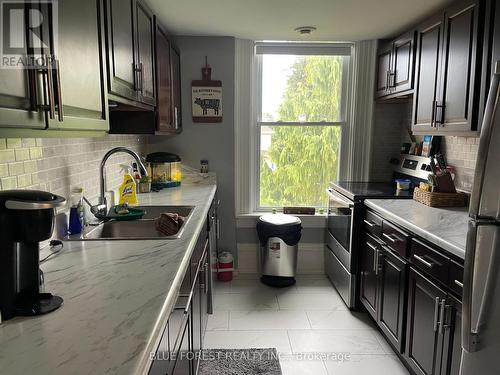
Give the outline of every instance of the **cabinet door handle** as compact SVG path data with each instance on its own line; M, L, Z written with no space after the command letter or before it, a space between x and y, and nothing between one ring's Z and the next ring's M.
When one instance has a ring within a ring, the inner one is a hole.
M57 97L58 115L58 119L61 123L64 119L63 108L62 94L61 87L60 70L60 67L59 60L55 58L56 71L56 75Z
M27 70L28 76L28 80L30 96L30 107L31 111L38 111L39 107L37 103L37 94L36 73L36 69L29 69Z
M194 291L191 291L190 293L184 309L184 313L186 316L189 312L191 303L194 293Z
M378 275L381 270L379 259L382 253L383 252L379 249L376 250L375 259L375 275Z
M389 70L389 89L391 89L395 88L395 75L396 75L395 71Z
M386 73L386 85L385 89L388 90L390 89L390 85L389 80L390 70L387 70Z
M45 60L46 58L44 70L47 77L47 90L48 106L49 118L54 120L55 116L55 112L54 91L52 65L52 55L45 55Z
M378 273L378 250L377 248L373 248L374 250L373 271L374 271L377 276ZM372 247L371 245L368 246Z
M440 299L439 297L435 297L434 316L433 326L433 330L436 332L438 329L439 310L440 304Z
M444 298L440 303L440 307L439 330L439 334L443 334L444 330L444 328L446 328L449 326L445 325L445 312L447 308L446 301Z
M435 105L436 107L436 118L435 122L437 127L438 127L444 123L444 116L445 104L437 100Z
M143 83L144 79L143 64L141 61L139 64L139 70L140 86L140 90L142 94L143 92Z
M458 280L454 280L454 284L460 287L461 288L463 288L463 283Z
M420 262L426 266L430 268L433 268L435 264L426 260L422 257L418 255L414 254L413 257Z
M365 219L363 220L365 224L366 224L370 227L372 227L376 226L376 223L372 222L374 221L370 221Z
M433 100L432 103L431 124L431 127L436 127L435 119L436 113L436 100Z

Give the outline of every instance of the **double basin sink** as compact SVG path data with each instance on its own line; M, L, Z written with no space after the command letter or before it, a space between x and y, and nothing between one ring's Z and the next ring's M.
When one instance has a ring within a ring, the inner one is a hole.
M145 215L141 219L128 221L111 220L94 225L89 225L80 235L68 235L65 240L83 241L90 240L143 240L176 239L180 238L184 230L192 215L195 206L137 206L137 208L145 211ZM155 229L155 219L159 217L162 213L172 213L184 217L185 219L178 232L174 235L166 236Z

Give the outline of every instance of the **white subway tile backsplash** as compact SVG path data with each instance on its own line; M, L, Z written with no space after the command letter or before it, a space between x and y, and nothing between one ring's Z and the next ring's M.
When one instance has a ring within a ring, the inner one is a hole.
M11 149L20 148L22 147L22 140L19 138L9 138L5 141L7 141L7 148Z
M17 161L22 161L31 159L30 158L30 150L28 149L15 149L15 157Z
M86 196L93 197L98 194L99 184L98 171L101 159L105 152L114 147L121 146L131 148L141 154L145 154L145 138L136 136L118 135L110 135L100 138L49 138L45 139L35 138L0 138L0 190L4 190L20 188L47 190L67 197L73 187L84 187ZM117 155L109 159L106 167L107 181L107 189L111 190L116 188L121 182L119 163L131 163L132 159L127 155Z
M3 163L15 161L15 154L14 150L1 150L0 153L0 163Z

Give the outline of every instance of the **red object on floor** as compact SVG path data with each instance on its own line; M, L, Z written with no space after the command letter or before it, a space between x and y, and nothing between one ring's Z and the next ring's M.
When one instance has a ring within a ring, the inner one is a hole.
M227 282L232 280L233 278L233 257L231 253L226 252L219 254L218 263L218 280L220 281Z

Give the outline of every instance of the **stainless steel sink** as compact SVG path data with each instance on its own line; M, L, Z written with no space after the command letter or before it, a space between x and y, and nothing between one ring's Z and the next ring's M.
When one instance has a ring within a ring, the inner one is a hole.
M122 221L112 220L101 223L96 226L89 226L81 235L71 235L66 237L65 240L75 241L96 240L142 240L177 239L181 237L184 230L192 215L195 206L137 206L146 212L142 219L130 221ZM186 218L176 235L166 236L156 230L154 221L162 213L176 213Z

